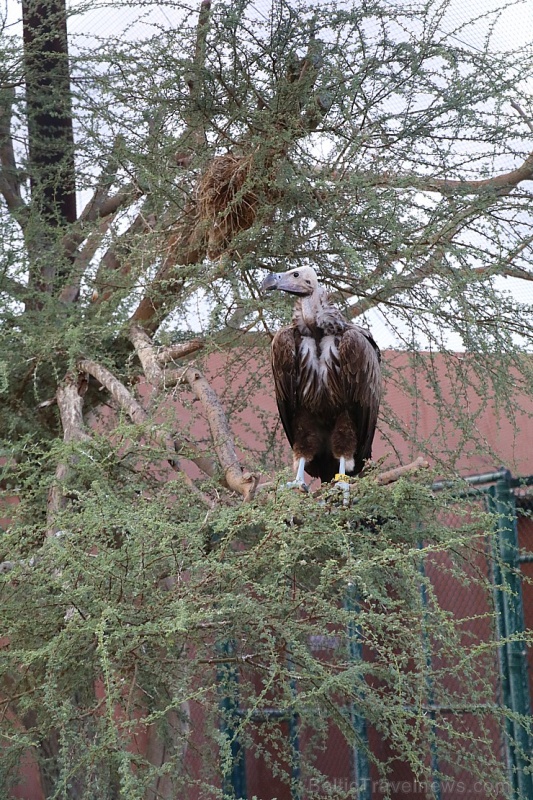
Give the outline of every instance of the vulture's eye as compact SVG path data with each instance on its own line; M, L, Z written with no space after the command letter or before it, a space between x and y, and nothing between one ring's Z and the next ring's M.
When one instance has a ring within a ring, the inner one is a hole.
M293 277L297 277L295 278L299 277L299 272L294 272L293 275Z

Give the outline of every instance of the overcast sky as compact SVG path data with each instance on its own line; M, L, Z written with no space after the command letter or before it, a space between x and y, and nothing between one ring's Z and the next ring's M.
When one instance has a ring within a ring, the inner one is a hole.
M129 27L134 19L143 18L145 24L172 25L178 21L182 13L178 6L194 9L200 4L192 1L177 4L174 9L166 4L148 6L145 1L137 6L131 2L105 3L99 0L92 3L85 0L72 0L68 5L73 11L77 8L94 9L80 16L72 16L70 26L73 33L86 33L101 36L107 33L117 34ZM443 32L450 33L455 30L457 38L470 47L482 49L489 22L481 18L489 11L497 9L506 0L451 0L443 21ZM492 43L495 50L510 50L533 43L533 0L511 0L508 6L500 15L492 35ZM14 26L21 16L21 0L0 0L1 16ZM259 12L267 14L270 7L270 0L257 0L254 4ZM402 0L382 0L392 7L402 6ZM476 24L464 27L465 19L477 19Z
M443 34L451 35L460 43L475 50L484 50L487 33L492 25L491 48L494 52L510 51L533 44L533 0L512 0L499 15L487 17L487 12L497 9L506 0L450 0L441 27ZM174 8L169 5L123 2L105 4L99 1L93 3L73 0L68 4L72 10L87 9L84 13L72 15L69 20L69 30L73 37L72 45L74 49L77 35L84 38L125 35L129 38L146 34L152 26L160 27L178 27L183 14L183 7L188 8L196 14L199 4L199 0L176 4ZM533 282L510 278L501 278L501 286L521 302L533 304ZM20 33L21 4L19 0L0 0L0 14L7 23L7 33ZM368 320L384 347L393 344L392 335L379 311L375 310L369 315ZM254 4L259 15L267 16L271 5L270 0L257 0ZM517 98L520 103L525 104L522 89L533 89L529 86L520 86L520 75L517 73ZM411 4L410 0L382 0L392 7L401 7L403 2ZM533 105L526 105L525 109L533 118ZM466 20L477 20L472 24L466 24Z

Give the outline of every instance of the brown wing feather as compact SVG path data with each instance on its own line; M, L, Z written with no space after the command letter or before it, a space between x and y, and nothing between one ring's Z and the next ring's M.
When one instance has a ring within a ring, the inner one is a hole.
M276 400L279 413L287 438L292 448L294 442L294 415L297 403L297 381L298 377L297 352L297 345L295 339L296 330L294 326L289 326L278 331L273 338L271 348L272 368L273 372Z
M344 402L357 432L357 449L354 455L356 472L362 470L362 462L371 457L371 449L378 415L381 393L380 351L370 334L358 326L352 325L345 331L340 340L338 349L340 366L341 386Z

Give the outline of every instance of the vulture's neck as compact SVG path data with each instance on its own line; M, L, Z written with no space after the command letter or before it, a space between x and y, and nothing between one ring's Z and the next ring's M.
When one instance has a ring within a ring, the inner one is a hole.
M337 308L331 304L326 291L320 287L310 295L301 298L296 302L292 320L304 336L315 332L317 328L322 329L326 335L343 332L349 324Z

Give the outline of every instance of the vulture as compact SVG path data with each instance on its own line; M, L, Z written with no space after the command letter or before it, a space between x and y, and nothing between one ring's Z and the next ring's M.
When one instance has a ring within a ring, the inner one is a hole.
M288 485L306 490L304 472L325 482L335 479L345 492L349 492L346 476L360 473L371 454L381 395L380 351L368 330L348 321L330 301L326 291L319 283L315 271L307 266L279 274L269 274L262 283L262 291L278 290L297 296L291 324L279 330L273 338L271 352L276 401L285 432L293 451L296 479Z

